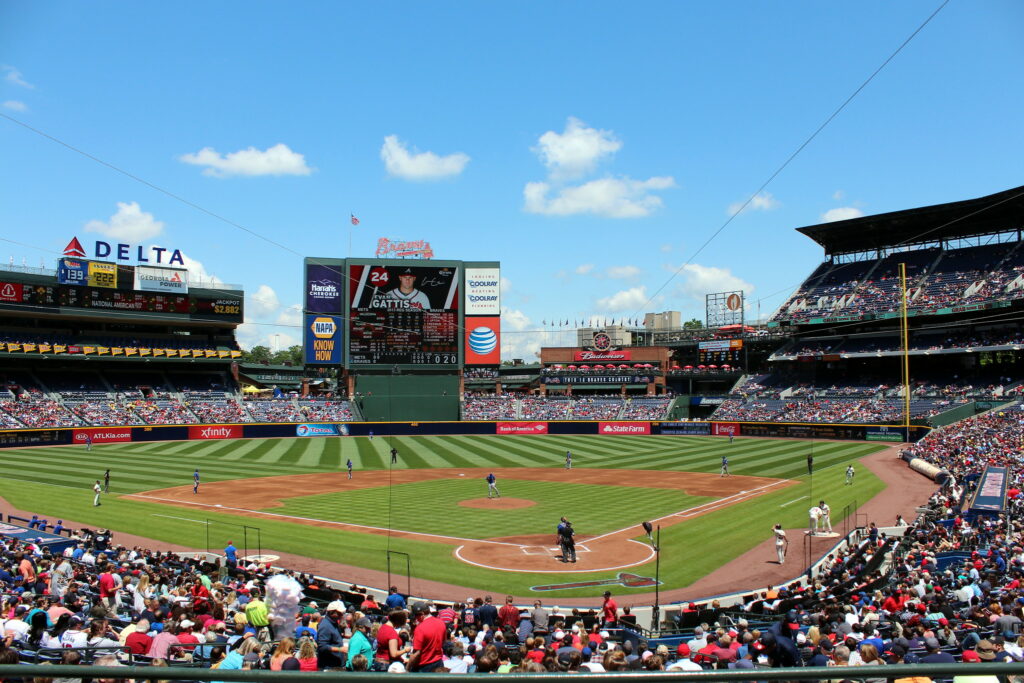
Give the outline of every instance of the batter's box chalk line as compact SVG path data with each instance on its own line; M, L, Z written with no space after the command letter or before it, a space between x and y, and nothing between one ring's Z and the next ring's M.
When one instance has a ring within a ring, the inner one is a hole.
M521 546L520 548L523 553L527 555L545 555L560 556L562 550L558 547L538 546ZM576 554L592 552L584 545L581 544L576 546Z

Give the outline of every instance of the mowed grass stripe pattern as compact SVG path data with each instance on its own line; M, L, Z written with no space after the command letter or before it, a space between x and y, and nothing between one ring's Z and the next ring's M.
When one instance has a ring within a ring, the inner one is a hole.
M729 458L731 473L789 479L806 474L806 455L813 451L816 470L845 465L879 448L869 443L812 442L789 440L738 439L732 444L721 438L699 437L473 436L382 437L348 437L334 438L245 440L96 445L90 453L80 446L6 450L7 478L87 488L109 467L112 472L112 492L123 493L190 484L193 470L199 468L203 482L341 470L350 457L356 470L386 469L389 465L389 452L392 445L400 451L396 468L563 467L566 450L573 452L573 467L718 472L723 454Z
M387 527L389 495L391 499L390 527L394 529L477 539L528 534L550 534L553 539L558 518L569 515L578 531L595 535L637 524L637 520L653 519L708 502L715 498L686 495L677 490L508 479L499 479L497 485L502 495L536 501L534 506L512 510L468 508L459 505L459 501L486 497L487 485L482 478L462 478L402 484L392 486L289 498L283 507L268 508L269 512L330 521L343 521L377 527Z

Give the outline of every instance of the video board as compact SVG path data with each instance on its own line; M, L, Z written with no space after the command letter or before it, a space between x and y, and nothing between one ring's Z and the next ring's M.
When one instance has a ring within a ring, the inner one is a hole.
M180 295L165 295L132 291L125 291L103 287L61 286L59 290L59 299L61 307L85 308L133 312L147 312L188 314L190 310L189 296Z
M699 360L700 364L738 364L742 362L743 339L725 339L698 342Z
M348 291L350 295L349 342L349 365L399 364L452 365L459 363L459 268L455 266L423 266L392 262L349 265Z

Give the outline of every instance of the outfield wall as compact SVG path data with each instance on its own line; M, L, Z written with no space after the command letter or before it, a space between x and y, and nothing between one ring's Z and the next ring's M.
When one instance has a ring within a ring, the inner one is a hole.
M907 440L905 427L884 425L837 425L802 423L697 422L641 421L504 421L496 422L474 421L445 422L270 423L105 427L45 429L0 430L0 447L84 445L89 436L96 443L307 437L454 435L545 435L703 435L901 442ZM917 441L929 432L928 427L911 426L911 441Z

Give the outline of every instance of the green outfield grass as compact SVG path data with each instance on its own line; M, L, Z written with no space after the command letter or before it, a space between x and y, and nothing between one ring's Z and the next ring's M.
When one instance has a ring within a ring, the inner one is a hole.
M385 548L411 553L415 576L489 590L527 595L531 585L608 577L605 573L561 575L498 572L464 564L451 555L455 546L308 526L275 519L246 519L213 510L195 510L121 498L115 495L189 484L197 466L204 482L342 470L349 457L358 471L387 468L390 446L399 448L401 469L441 467L562 467L566 450L572 450L574 467L718 472L721 455L729 455L731 473L798 480L799 484L662 530L661 577L665 588L685 586L767 538L771 524L805 525L809 496L828 499L836 525L846 504L868 500L883 488L881 481L859 466L855 486L843 486L845 466L883 446L861 442L841 443L739 438L732 445L724 438L662 436L445 436L427 437L244 440L96 445L90 453L77 446L4 450L5 467L0 480L0 494L17 507L53 518L60 517L169 542L204 548L210 519L211 547L220 548L241 522L261 529L262 547L376 569L385 568ZM708 499L657 489L509 480L498 481L505 495L536 500L537 506L505 511L460 508L457 501L486 495L485 485L478 481L440 480L395 486L389 497L386 488L298 497L272 511L290 515L386 526L390 497L392 528L477 538L550 532L553 520L570 513L580 533L599 533L700 504ZM99 509L92 506L91 486L107 467L112 470L111 491ZM813 448L815 460L813 492L806 473L806 454ZM601 589L578 589L545 595L597 595ZM631 568L634 573L653 572L653 566Z

